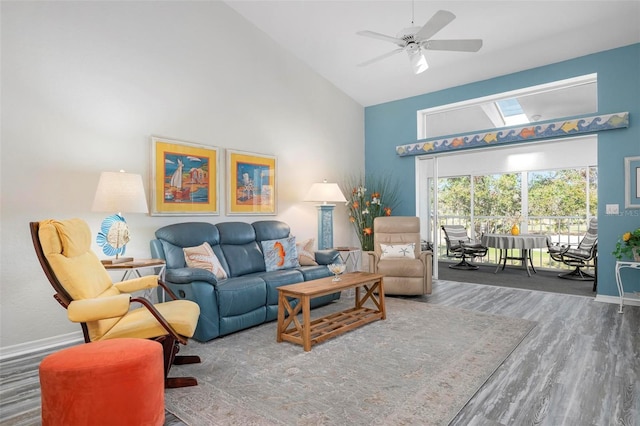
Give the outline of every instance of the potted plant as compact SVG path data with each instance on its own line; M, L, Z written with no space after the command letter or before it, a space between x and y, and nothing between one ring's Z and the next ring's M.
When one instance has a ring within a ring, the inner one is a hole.
M636 230L624 233L618 240L614 251L612 254L619 260L626 259L627 258L631 259L632 258L636 261L640 261L640 228L637 228Z
M347 207L349 215L349 220L353 225L360 242L361 248L364 252L373 250L373 222L376 217L383 216L390 216L393 210L397 205L399 188L397 183L390 174L384 174L377 177L368 177L366 184L362 177L354 178L349 179L341 185L343 193L347 195Z

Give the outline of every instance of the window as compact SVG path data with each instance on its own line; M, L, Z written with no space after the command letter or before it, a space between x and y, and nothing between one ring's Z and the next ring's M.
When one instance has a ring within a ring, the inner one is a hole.
M426 109L417 111L417 130L418 140L465 133L535 122L575 116L597 112L597 74L582 76L484 97Z

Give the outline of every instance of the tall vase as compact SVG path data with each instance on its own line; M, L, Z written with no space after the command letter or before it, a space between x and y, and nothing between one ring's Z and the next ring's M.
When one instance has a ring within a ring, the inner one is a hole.
M515 236L519 235L520 232L519 227L517 224L514 224L511 229L511 234Z

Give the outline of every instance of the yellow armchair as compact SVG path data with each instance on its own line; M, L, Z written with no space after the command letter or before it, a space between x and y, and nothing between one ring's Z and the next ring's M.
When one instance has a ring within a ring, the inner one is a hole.
M60 221L50 220L30 223L31 236L38 259L55 292L54 297L66 310L70 320L81 324L85 343L116 338L135 338L150 339L160 342L163 346L164 356L165 388L197 385L197 380L192 377L167 377L172 364L185 364L201 362L198 356L178 356L180 343L185 345L195 331L200 311L196 303L186 300L180 300L155 276L146 276L113 284L110 276L96 255L90 249L91 235L88 225L81 218ZM167 302L154 304L142 297L134 297L129 293L154 288L161 285L172 300ZM131 309L132 302L140 303L142 307Z

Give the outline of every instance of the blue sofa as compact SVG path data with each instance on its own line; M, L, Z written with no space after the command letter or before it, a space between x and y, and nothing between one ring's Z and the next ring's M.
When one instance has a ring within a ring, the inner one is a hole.
M166 260L165 282L179 298L195 301L200 307L200 315L194 336L196 340L203 342L244 329L277 319L278 295L276 287L331 276L326 264L343 262L336 250L324 250L315 252L316 266L298 266L286 269L267 271L260 242L290 237L290 227L285 223L273 220L264 220L250 224L242 222L229 222L214 224L202 222L177 223L160 228L155 233L156 239L150 242L152 257ZM227 279L218 279L215 274L205 269L187 267L183 249L197 246L208 242L226 273ZM340 292L311 300L313 307L324 305L340 297Z

